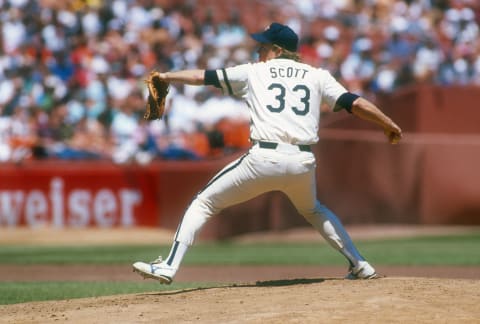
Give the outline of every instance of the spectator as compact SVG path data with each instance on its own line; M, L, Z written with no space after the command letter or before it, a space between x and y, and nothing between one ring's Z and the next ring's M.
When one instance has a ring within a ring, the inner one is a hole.
M444 60L443 55L441 51L432 39L426 39L420 46L417 51L413 63L413 71L414 75L417 80L426 81L432 82L433 81L442 61Z
M252 44L247 37L249 31L261 29L266 21L276 20L292 25L302 38L301 52L306 61L328 69L338 80L366 97L373 97L377 91L390 92L409 84L420 82L445 85L456 84L480 84L480 2L470 0L434 0L338 1L317 0L287 1L280 8L276 1L240 1L237 7L228 2L206 1L206 6L197 9L189 0L155 1L133 0L85 1L68 1L0 0L0 161L10 161L17 142L11 143L12 127L20 119L29 124L29 140L22 144L27 153L21 158L54 157L59 148L88 152L85 156L112 160L117 162L136 161L138 152L142 156L139 160L187 158L194 159L215 157L226 152L243 149L245 143L231 134L242 134L248 123L244 114L246 109L230 98L220 100L215 93L197 93L188 88L171 89L171 105L165 120L147 124L141 119L146 91L141 79L152 69L166 70L192 68L215 68L248 62ZM94 136L101 138L89 149L87 144Z

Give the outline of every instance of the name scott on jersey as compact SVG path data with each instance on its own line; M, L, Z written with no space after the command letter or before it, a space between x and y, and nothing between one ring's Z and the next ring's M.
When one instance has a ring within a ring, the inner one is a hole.
M308 71L307 69L303 69L291 67L283 68L285 67L270 67L270 73L272 78L282 77L288 77L301 78L303 79Z

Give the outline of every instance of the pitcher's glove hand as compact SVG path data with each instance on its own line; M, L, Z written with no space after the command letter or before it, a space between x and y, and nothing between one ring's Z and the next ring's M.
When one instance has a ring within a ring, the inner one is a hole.
M164 114L165 110L166 97L169 91L169 83L161 79L157 71L152 71L149 75L145 82L147 86L149 94L147 99L146 110L144 114L144 119L151 120L162 119Z

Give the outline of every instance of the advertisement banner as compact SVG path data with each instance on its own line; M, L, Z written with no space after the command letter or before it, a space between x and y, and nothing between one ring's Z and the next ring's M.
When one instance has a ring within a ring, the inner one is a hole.
M26 226L30 227L49 226L61 228L66 227L87 227L92 226L106 228L114 227L155 226L159 225L159 212L157 203L159 195L159 177L158 173L148 169L135 167L120 167L110 164L105 164L92 162L88 163L57 162L33 164L26 167L11 165L4 165L0 167L0 226L7 227Z

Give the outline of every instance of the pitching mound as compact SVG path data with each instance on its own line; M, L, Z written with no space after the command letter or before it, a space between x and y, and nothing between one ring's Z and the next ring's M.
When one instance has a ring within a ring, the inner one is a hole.
M480 318L480 281L468 279L449 279L389 277L380 279L367 281L349 281L337 279L297 279L265 281L214 288L152 293L147 293L106 297L20 304L0 307L0 323L57 323L61 322L78 323L191 323L352 323L432 323L437 322L474 323Z

